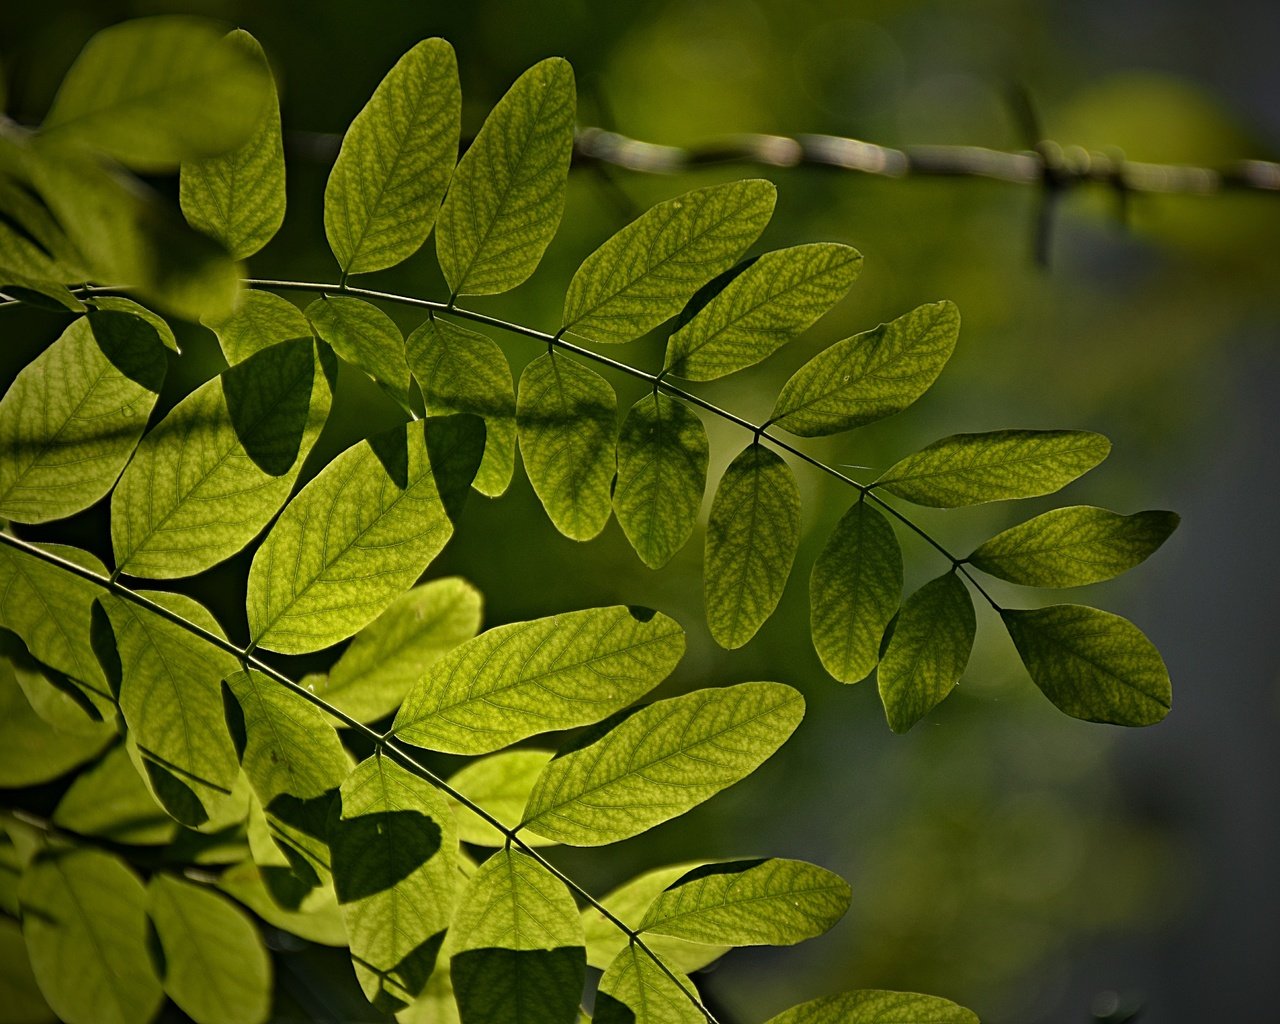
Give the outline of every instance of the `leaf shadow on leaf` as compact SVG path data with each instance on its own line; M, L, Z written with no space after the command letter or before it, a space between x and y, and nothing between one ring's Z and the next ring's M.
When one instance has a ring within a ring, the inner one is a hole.
M388 890L411 875L440 849L443 836L441 825L427 815L415 810L387 811L346 818L341 818L341 797L339 793L329 824L329 837L336 894L339 904L348 904Z
M712 876L721 875L740 874L765 863L768 858L755 858L732 861L711 863L699 866L691 870L674 881L667 887L667 891L696 880Z
M32 656L21 637L9 629L0 627L0 657L9 660L17 670L41 675L53 687L63 693L79 707L92 722L103 722L103 715L87 696L79 683L65 674L40 662Z
M311 389L296 387L298 379L312 380L315 370L314 346L309 338L282 342L258 352L224 372L222 379L228 413L235 433L249 458L264 472L272 476L283 476L291 470L298 457L310 409Z
M515 950L499 948L479 948L455 954L450 962L454 994L463 1024L561 1024L575 1020L585 977L585 949L581 945L544 950Z
M410 1004L399 992L413 996L419 995L435 969L438 955L446 934L444 929L429 937L411 950L390 970L382 970L352 952L351 961L381 979L379 991L370 999L375 1008L385 1013L395 1013Z
M264 809L272 826L272 837L288 860L293 871L312 888L320 884L320 878L312 859L318 849L329 843L329 816L338 799L336 788L318 796L304 799L286 793L276 795ZM304 849L293 842L287 831L282 833L278 825L283 825L299 835L312 849Z
M104 356L125 376L150 392L159 394L167 369L166 349L154 327L132 314L116 311L103 310L90 312L88 318L93 335Z
M734 280L752 266L760 258L756 255L743 260L713 278L694 293L685 306L672 322L672 335L691 321L718 295Z
M91 606L89 638L91 650L100 664L109 687L112 700L118 704L123 675L123 670L118 650L114 631L107 613L100 600L95 598Z
M459 521L473 482L484 455L486 436L485 422L479 416L468 414L456 414L443 417L429 417L424 422L427 453L436 487L447 516L456 526Z
M142 762L155 795L168 813L180 823L190 828L197 828L209 820L209 815L194 790L173 771L149 751L139 748L143 755ZM212 788L217 789L212 783L206 783Z

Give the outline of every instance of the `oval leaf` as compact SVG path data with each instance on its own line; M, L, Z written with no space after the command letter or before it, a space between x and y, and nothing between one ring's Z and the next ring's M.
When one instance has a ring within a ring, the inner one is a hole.
M686 543L694 528L706 484L709 446L706 431L699 417L686 406L656 391L637 401L624 420L618 442L618 477L613 497L613 508L624 533L646 565L659 569Z
M1040 587L1066 587L1081 586L1113 578L1139 564L1162 545L1177 527L1180 520L1174 512L1152 510L1126 515L1090 506L1073 506L1053 510L1002 532L983 544L966 559L982 571L1014 583Z
M58 803L52 819L56 825L83 835L100 836L111 841L133 845L165 845L175 840L177 825L157 803L134 766L123 743L109 751L101 760L77 777Z
M154 328L163 344L173 352L181 354L181 350L171 327L162 317L133 300L123 296L97 295L91 299L92 307L100 311L125 312L143 320Z
M461 93L453 48L443 39L432 38L417 43L392 68L348 129L324 192L324 224L328 242L345 275L375 271L399 264L419 249L429 235L456 161L461 119Z
M993 501L1025 498L1052 493L1097 466L1109 453L1111 444L1103 435L1085 431L1061 430L1003 430L984 433L955 435L938 441L896 463L873 484L921 506L948 508L967 506Z
M844 296L860 271L862 256L849 246L833 243L814 243L766 253L735 278L688 323L669 338L664 372L689 380L712 380L758 363L811 326Z
M288 868L260 867L252 861L243 861L222 872L216 884L220 889L240 902L265 921L287 932L323 945L346 947L348 943L346 931L331 884L312 889L298 905L282 906L264 879L288 872Z
M950 572L925 584L904 602L878 671L879 691L889 725L894 732L905 732L947 696L958 682L968 662L976 631L976 618L971 598L965 585L955 573Z
M393 734L410 743L439 751L472 754L487 753L536 733L575 727L596 722L630 703L656 685L672 671L685 650L683 629L666 615L616 605L567 613L493 628L441 658L409 694L395 719Z
M723 474L714 496L707 528L704 579L704 597L709 628L715 641L727 650L744 646L773 612L782 596L799 543L800 493L792 470L779 455L755 442L736 457Z
M372 304L350 296L327 296L310 304L305 312L318 336L333 348L338 355L367 374L382 386L403 408L408 409L409 370L406 362L404 337L389 316Z
M601 533L608 520L612 505L610 489L616 470L617 401L613 388L600 374L552 351L536 358L525 367L520 379L517 403L517 423L521 452L531 484L556 528L573 540L588 540Z
M946 300L922 306L889 323L834 344L807 362L788 380L780 393L768 423L775 424L799 436L822 436L842 432L902 411L918 399L933 384L953 352L958 336L960 321L955 305Z
M933 996L883 990L859 990L806 1002L770 1019L766 1024L980 1024L976 1014L948 1000Z
M648 953L633 945L627 945L609 965L599 983L592 1020L593 1024L703 1024L706 1019L694 1001L697 997L697 990L690 980L673 970L674 978L661 968Z
M533 273L558 227L563 214L568 168L572 151L576 111L575 81L571 66L560 57L540 61L521 75L490 113L472 145L462 157L440 212L436 246L440 264L452 294L494 294L516 287Z
M251 290L244 294L239 306L227 316L219 318L206 318L201 322L215 333L225 359L233 366L262 350L284 341L299 338L311 338L312 332L310 324L300 309L291 302L271 292Z
M472 761L449 779L449 786L473 803L478 804L508 828L513 828L520 822L522 813L537 778L552 756L549 751L520 749L504 751ZM505 845L506 836L469 807L450 798L450 804L457 818L460 840L477 845L495 847ZM525 841L531 846L548 845L549 841L530 836Z
M105 724L94 734L68 734L59 732L37 715L28 702L14 675L13 667L7 659L0 659L0 787L13 788L32 786L55 779L92 758L108 744L113 730Z
M547 766L531 794L523 825L539 835L575 846L597 846L628 838L687 811L753 772L786 741L803 716L804 700L796 690L782 684L756 681L719 689L705 689L645 706L624 718L593 743L561 753Z
M731 266L758 237L770 219L776 198L776 187L763 179L748 179L695 190L654 206L605 242L583 262L572 279L565 300L562 329L598 342L619 343L634 340L679 312L700 287Z

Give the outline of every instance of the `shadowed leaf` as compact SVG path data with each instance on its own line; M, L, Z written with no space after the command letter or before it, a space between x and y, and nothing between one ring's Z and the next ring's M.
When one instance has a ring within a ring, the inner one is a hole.
M409 370L406 361L404 340L399 329L389 316L372 304L350 296L327 296L312 303L307 307L306 314L319 337L333 348L338 355L367 374L383 387L402 408L408 409Z
M78 776L58 803L52 818L56 825L84 835L96 835L113 841L137 845L164 845L173 841L177 831L175 823L157 803L135 768L123 744L109 751L98 763Z
M634 945L627 945L608 966L599 984L592 1024L702 1024L706 1019L691 999L698 993L689 979L675 971L675 980L661 969L648 954Z
M38 716L29 704L17 682L11 664L5 659L0 659L0 788L28 787L55 779L97 755L110 740L113 730L105 724L96 734L70 734L60 733Z
M311 325L299 308L291 302L273 293L259 290L250 290L245 293L234 311L222 318L206 318L201 322L215 333L225 359L233 366L260 351L284 341L299 338L311 338Z

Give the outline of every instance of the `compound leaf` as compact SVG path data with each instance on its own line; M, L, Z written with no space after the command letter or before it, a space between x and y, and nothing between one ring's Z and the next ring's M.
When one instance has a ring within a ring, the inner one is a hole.
M625 416L617 444L618 472L612 505L622 530L643 561L651 568L660 568L683 546L692 533L705 491L709 447L706 431L699 417L687 407L656 391L640 399Z
M201 160L183 162L180 169L179 194L181 209L189 224L221 242L234 260L242 260L256 253L272 239L283 222L286 207L285 168L278 97L262 47L250 33L238 28L226 38L266 69L266 101L249 137L235 149Z
M345 275L379 270L399 264L419 249L429 235L456 162L461 120L461 98L455 54L449 43L437 37L421 41L400 58L349 127L325 189L324 216L326 238Z
M126 312L96 311L74 321L54 343L18 374L0 402L0 516L19 522L37 523L65 517L89 507L111 489L140 440L166 374L166 358L155 329L146 321Z
M984 433L954 435L938 441L896 463L876 481L875 485L919 505L946 508L962 507L993 501L1032 497L1054 492L1098 465L1110 452L1110 443L1102 434L1070 430L1002 430Z
M306 315L319 337L333 348L338 355L367 374L382 386L403 408L408 409L408 392L410 377L405 355L405 341L398 327L386 313L370 303L350 296L327 296L307 306Z
M1172 693L1168 672L1157 649L1134 624L1117 615L1081 605L1057 605L1027 610L1005 609L1000 614L1033 681L1062 712L1079 719L1129 726L1151 725L1162 720L1171 708Z
M445 752L477 754L499 749L532 734L594 723L625 706L666 678L684 653L684 631L668 616L642 609L615 606L570 612L493 628L444 655L408 694L394 722L394 735L412 744Z
M925 584L904 602L878 671L879 691L889 725L896 732L905 732L946 697L958 682L968 662L976 631L976 618L968 590L956 574L948 573Z
M674 978L663 971L648 953L630 944L621 950L605 971L598 988L592 1024L701 1024L705 1018L693 1001L698 992L689 979L674 971Z
M858 990L813 1000L792 1008L770 1019L766 1024L979 1024L979 1018L971 1011L941 997L884 990Z
M449 786L473 803L478 804L509 829L518 824L536 779L552 756L550 752L541 750L519 749L504 751L473 760L449 779ZM492 847L502 846L506 840L505 835L467 806L450 798L450 804L457 818L460 839L471 844ZM530 836L525 839L529 846L549 845L549 841Z
M202 321L216 336L224 356L229 365L234 365L265 349L284 341L299 338L310 338L312 334L310 323L298 307L282 297L270 292L255 289L247 291L234 311L224 317L206 318Z
M460 161L440 211L436 252L452 294L494 294L516 287L533 273L558 227L563 214L569 163L572 151L576 111L575 81L571 66L560 57L545 59L523 73L490 113L475 140Z
M537 357L526 366L519 381L516 415L521 452L531 484L556 528L572 540L588 540L599 534L608 521L612 505L610 489L616 470L617 401L613 388L603 377L577 362L550 352Z
M1055 509L1009 529L988 540L969 556L967 561L991 575L1019 584L1041 587L1070 587L1090 584L1115 577L1139 564L1160 547L1178 526L1179 516L1173 512L1154 510L1125 515L1092 506L1073 506Z
M782 596L799 542L800 518L800 494L793 472L780 456L755 442L738 455L724 472L714 496L707 528L704 579L704 597L709 628L715 641L726 649L736 649L749 641L772 613Z
M679 312L701 286L730 267L759 236L770 219L776 198L776 187L763 179L748 179L694 190L654 206L605 242L583 262L572 279L565 300L562 329L597 342L620 343L632 341Z
M851 247L836 243L814 243L765 253L740 274L667 341L665 372L689 380L710 381L757 363L803 332L844 296L861 269L861 255Z
M786 741L803 716L804 700L796 690L777 682L752 682L719 689L706 689L651 704L631 713L593 743L564 752L549 763L532 791L522 826L542 836L575 846L596 846L623 840L683 813L754 771Z
M812 358L787 381L778 397L769 421L799 436L822 436L842 432L902 411L918 399L932 385L950 357L958 337L960 318L954 304L944 301L921 306L891 322L836 343Z

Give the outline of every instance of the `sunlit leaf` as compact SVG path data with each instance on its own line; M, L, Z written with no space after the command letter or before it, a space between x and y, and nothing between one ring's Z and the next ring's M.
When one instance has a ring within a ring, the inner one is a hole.
M94 757L109 742L113 730L107 725L96 734L74 734L60 733L38 716L27 701L15 677L11 664L5 659L0 659L0 788L13 788L37 785L56 778Z
M592 1024L703 1024L706 1018L693 1002L698 992L689 979L674 971L674 978L663 970L649 954L634 945L627 945L608 966L599 984Z
M617 398L610 384L596 372L567 357L549 351L530 362L520 376L517 403L517 423L521 453L532 486L558 531L575 540L588 540L598 535L607 523L611 509L610 489L616 470Z
M493 751L535 733L569 728L595 722L628 705L671 673L685 650L683 629L667 616L644 609L615 606L571 612L497 627L461 645L438 661L407 696L393 724L396 736L412 744L441 751L476 754Z
M625 417L617 443L618 477L613 497L613 509L624 532L644 563L654 569L662 566L682 547L692 533L705 491L709 448L706 432L699 417L691 409L656 391L640 399Z
M235 365L262 350L284 341L300 338L310 338L312 334L310 323L299 308L291 302L271 292L254 289L246 292L235 310L225 317L204 319L203 323L214 332L228 364Z
M566 183L575 127L576 99L573 70L565 60L554 56L539 62L521 75L490 113L476 138L459 163L439 214L437 252L444 276L453 294L492 294L515 288L533 273L559 225L564 209Z
M87 508L110 491L139 441L164 379L167 359L154 329L138 317L118 312L94 312L73 322L56 342L19 373L0 402L0 516L20 522L36 523L65 517Z
M392 68L348 129L325 190L324 217L326 236L344 274L372 272L399 264L419 249L431 231L441 199L453 172L460 132L460 91L455 54L449 43L436 37L416 43Z
M42 995L31 968L26 946L18 921L0 917L0 1008L0 1018L12 1024L55 1024L56 1018ZM12 913L17 914L16 905Z
M712 864L694 869L658 896L640 921L640 930L675 936L696 942L739 946L751 944L789 945L824 933L846 913L851 897L850 887L837 874L803 861L772 858L764 860Z
M706 689L651 704L630 713L591 744L569 748L549 763L531 794L523 825L539 835L571 845L592 846L620 841L683 813L754 771L786 741L803 716L805 702L797 691L780 683L756 682L715 689Z
M496 496L505 492L513 475L516 437L515 396L510 366L501 348L489 338L433 316L408 336L406 346L408 362L422 394L428 416L466 413L482 416L486 427L486 448L474 485L484 495Z
M265 880L268 872L289 870L285 868L260 867L252 861L244 861L219 874L217 884L220 889L239 901L268 923L307 940L329 946L348 946L346 931L331 883L310 890L297 907L286 907L278 903Z
M307 306L306 314L319 337L333 348L338 355L373 378L404 408L408 408L409 369L406 363L405 342L400 330L387 314L372 304L349 296L327 296Z
M1003 430L984 433L955 435L936 442L896 463L877 480L875 485L920 505L949 508L973 505L991 501L1031 497L1054 492L1099 464L1110 452L1110 443L1102 434L1069 430Z
M144 439L113 495L111 533L117 567L130 575L157 578L183 577L201 571L242 550L267 524L284 503L328 415L331 398L330 382L311 339L295 339L256 353L205 384L181 401Z
M904 602L878 671L879 691L889 725L896 732L906 731L946 697L958 682L968 662L976 631L976 618L969 592L957 574L949 572L923 585Z
M449 786L473 803L478 804L509 829L518 825L536 779L552 756L550 752L541 750L520 749L504 751L473 760L449 779ZM460 840L477 845L495 847L503 845L506 841L505 835L466 805L451 799L450 804L457 818ZM526 839L530 846L547 845L550 841L529 835Z
M354 966L366 996L377 1008L392 1012L411 1003L421 992L436 963L437 955L452 914L459 877L454 862L458 842L452 815L439 789L384 757L376 755L361 763L341 786L341 802L334 805L330 828L334 884L347 928Z
M876 667L885 630L900 604L903 581L902 551L887 518L864 501L857 501L840 519L814 564L810 579L811 629L814 646L826 670L840 682L855 683L865 678Z
M214 891L164 874L153 875L147 887L147 909L157 935L164 962L163 982L165 993L198 1024L252 1024L266 1021L271 1008L272 984L271 961L254 924L245 913Z
M95 850L82 848L40 857L25 871L20 888L24 933L32 970L49 1005L66 1024L132 1024L152 1018L164 997L147 948L146 892L141 882L119 857Z
M704 570L704 599L711 636L726 650L746 645L776 608L787 582L800 537L800 494L793 472L779 455L755 442L737 456L722 475L713 500L707 528Z
M114 712L97 707L76 683L58 671L40 663L33 658L20 638L9 630L0 630L0 654L10 663L17 682L33 711L58 732L85 735L115 734Z
M451 929L455 933L451 975L462 1024L575 1024L585 971L583 937L577 909L564 884L526 854L507 848L495 852L474 874L460 900Z
M981 570L1011 582L1038 587L1070 587L1095 583L1118 576L1140 563L1161 546L1177 527L1180 519L1174 512L1152 510L1125 515L1088 505L1057 508L1004 531L983 544L966 559Z
M670 338L666 351L665 372L690 380L712 380L760 362L810 326L843 297L861 269L861 255L850 247L836 243L814 243L765 253L736 277L691 320Z
M582 263L571 281L565 300L562 329L597 342L620 343L634 340L676 314L701 286L732 265L761 234L772 214L777 191L770 181L749 179L694 190L653 207L602 244Z
M979 1019L973 1012L940 997L910 993L871 989L847 992L806 1002L771 1018L766 1024L979 1024Z
M102 311L127 313L143 320L154 328L162 343L168 348L176 353L182 352L172 328L164 318L137 302L125 296L111 295L95 295L90 300L92 308Z
M904 410L928 390L947 362L957 342L960 320L954 304L944 301L921 306L894 321L831 345L802 366L783 386L768 422L803 437L822 436L842 432Z
M1030 610L1005 609L1000 614L1033 681L1060 710L1079 719L1131 726L1156 724L1168 714L1172 700L1171 685L1166 667L1157 649L1134 624L1115 614L1080 605L1056 605Z
M178 827L156 802L122 744L109 751L99 762L77 777L58 803L52 817L54 824L82 835L100 836L111 841L136 845L164 845L173 841Z

